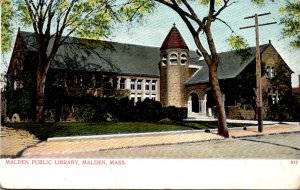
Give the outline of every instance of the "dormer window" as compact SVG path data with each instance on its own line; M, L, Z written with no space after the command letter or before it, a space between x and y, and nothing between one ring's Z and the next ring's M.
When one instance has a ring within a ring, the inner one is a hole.
M161 61L163 67L164 66L167 64L167 58L165 54L162 58L162 63Z
M187 54L184 52L182 52L180 56L181 64L183 65L187 63Z
M177 53L171 53L170 56L170 64L175 65L178 63L178 57Z

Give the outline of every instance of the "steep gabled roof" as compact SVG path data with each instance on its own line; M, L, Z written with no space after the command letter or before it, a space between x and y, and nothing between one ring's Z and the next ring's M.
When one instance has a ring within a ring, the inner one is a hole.
M248 59L243 59L243 57L237 54L236 51L232 51L224 52L218 54L221 62L218 67L218 79L225 79L234 78L243 71L246 67L248 65L254 60L255 60L256 48L254 47L250 47L249 50L250 55L246 58ZM201 59L200 64L203 67L197 71L187 82L186 84L190 85L191 84L195 84L209 82L209 72L208 67L205 61ZM270 44L265 44L260 46L260 52L263 53Z
M54 63L49 67L55 69L67 69L85 71L92 71L109 72L127 75L133 75L159 77L159 73L158 64L160 60L160 51L158 47L153 47L120 43L98 40L82 39L71 37L66 40L64 45L60 46L56 55ZM36 51L35 37L34 39L33 33L24 32L20 32L20 35L25 39L29 51ZM90 44L95 44L96 47L88 50L77 44L79 43ZM50 41L49 47L52 47L52 41Z
M184 49L188 49L188 48L184 40L179 31L174 24L174 26L172 27L160 48L162 50L178 48Z

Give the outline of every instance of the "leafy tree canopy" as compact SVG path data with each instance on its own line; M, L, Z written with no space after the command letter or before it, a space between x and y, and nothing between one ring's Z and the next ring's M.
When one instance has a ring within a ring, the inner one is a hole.
M281 13L284 15L281 19L281 24L285 25L282 31L283 36L287 38L291 38L292 40L290 44L291 47L296 48L300 48L300 2L295 2L287 1L287 2L286 6L280 9Z
M12 5L12 1L10 0L5 0L1 7L1 50L2 52L6 52L10 50L11 46L13 29L12 24L13 12Z

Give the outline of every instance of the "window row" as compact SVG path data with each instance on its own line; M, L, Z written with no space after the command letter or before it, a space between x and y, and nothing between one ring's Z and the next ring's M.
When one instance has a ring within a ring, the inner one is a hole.
M130 99L135 102L140 101L142 101L148 98L148 99L157 100L156 94L144 94L144 95L143 97L141 93L136 94L132 93L130 96Z
M131 79L130 84L130 89L133 90L142 90L142 80ZM151 86L151 90L154 91L156 90L156 80L151 80L153 81L147 80L146 80L144 84L145 90L150 90L150 86Z
M127 88L126 82L126 78L120 78L107 76L99 75L94 76L90 75L77 75L69 74L66 78L64 74L60 74L56 79L56 82L55 82L58 86L62 87L66 86L72 88L81 88L88 87L101 88L101 87L109 89L124 89L129 88L129 85ZM130 89L133 90L142 90L142 81L144 80L138 79L131 79L130 81ZM150 90L155 91L157 87L156 80L145 80L144 85L144 89L146 90Z
M64 74L61 74L57 79L56 84L58 84L58 86L65 86L73 88L73 87L78 88L91 87L100 88L102 87L110 89L113 88L118 88L118 83L120 83L120 89L125 89L125 80L127 79L123 78L119 79L115 77L109 77L101 75L97 76L87 75L86 76L82 75L73 75L71 74L66 77L65 78Z
M167 64L168 62L168 58L169 58L170 65L177 65L179 60L180 62L180 64L185 65L187 62L187 53L185 52L181 52L179 57L179 55L178 52L171 52L169 56L169 57L166 56L168 55L163 55L162 58L162 64L163 66Z

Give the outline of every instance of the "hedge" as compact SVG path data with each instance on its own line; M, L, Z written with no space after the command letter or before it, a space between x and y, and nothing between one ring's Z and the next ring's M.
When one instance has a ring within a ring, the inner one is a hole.
M184 120L187 116L187 108L166 107L162 107L161 103L150 99L146 99L138 102L134 106L134 102L127 98L123 98L119 100L115 98L98 98L84 97L80 102L80 98L74 101L74 116L77 121L90 122L113 121L146 121L153 122L158 121L164 118L168 118L174 120Z

